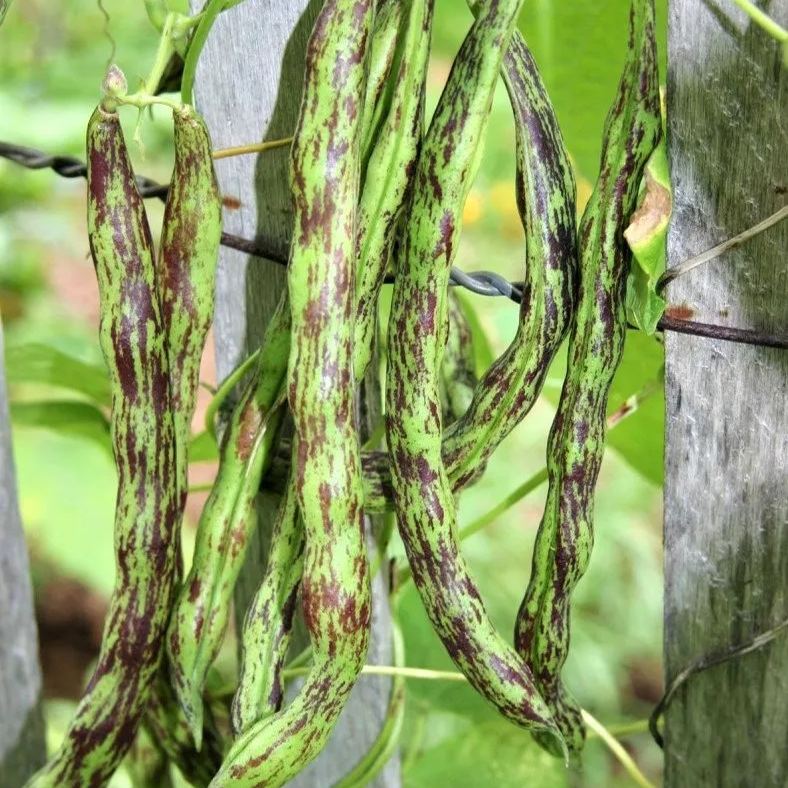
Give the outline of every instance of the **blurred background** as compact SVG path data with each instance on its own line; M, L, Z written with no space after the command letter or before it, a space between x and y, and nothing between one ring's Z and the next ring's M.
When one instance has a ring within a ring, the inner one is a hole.
M106 603L113 584L112 528L115 478L105 419L108 394L97 338L97 292L85 234L85 181L61 179L49 171L30 172L0 159L0 309L4 324L16 463L22 512L32 559L50 741L59 737L98 649ZM655 381L657 391L611 433L596 498L596 545L590 567L574 598L571 654L565 670L566 683L584 707L613 730L628 731L622 740L649 777L659 782L661 754L645 731L645 719L661 693L661 611L662 349L658 340L630 332L625 359L611 395L611 412ZM84 158L84 133L112 47L133 88L150 66L157 41L142 4L105 0L108 24L95 0L16 1L0 29L0 139ZM524 733L499 718L465 685L432 681L408 683L408 711L400 745L405 786L621 786L633 784L597 738L589 739L582 769L570 772L536 747ZM597 172L602 126L624 59L629 0L528 0L519 24L534 53L555 106L576 170L580 211L588 198ZM494 269L513 279L521 278L523 235L514 199L514 131L503 85L497 91L484 160L467 204L458 264L467 270ZM545 484L463 544L492 617L503 633L509 633L530 572L530 554L546 491ZM460 498L461 525L471 523L543 467L546 436L561 386L563 359L558 360L534 411L494 455L482 480ZM429 99L433 107L471 18L463 0L437 0ZM453 669L411 586L403 595L400 609L409 666ZM503 350L514 335L518 309L508 301L467 295L463 298L487 340L476 344L481 366ZM144 129L143 146L131 146L137 171L167 181L172 157L168 113L156 110ZM186 552L205 494L190 495L186 529ZM210 482L216 467L208 461L193 468L193 483ZM211 346L207 349L202 376L208 386L216 385ZM661 54L664 62L665 0L657 1ZM156 233L163 208L149 200L150 221ZM129 140L137 112L126 110ZM129 785L129 777L120 771L111 785Z

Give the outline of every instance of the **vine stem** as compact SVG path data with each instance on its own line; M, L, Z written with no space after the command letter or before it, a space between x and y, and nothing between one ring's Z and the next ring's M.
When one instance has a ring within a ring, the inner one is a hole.
M266 151L276 149L290 145L293 140L293 136L280 139L248 144L213 150L212 155L214 159L220 159Z
M583 720L590 730L594 731L604 743L636 784L642 788L655 788L654 784L646 778L633 759L616 738L594 717L586 710L582 708L581 713Z
M247 373L258 360L260 353L259 347L245 359L223 380L206 408L204 419L204 429L216 439L216 433L215 416L221 406L236 385Z
M657 283L657 292L661 293L669 283L693 269L720 256L727 251L747 241L788 217L788 205L785 205L768 217L750 228L699 254L691 257L664 272Z
M733 0L733 2L747 14L750 18L755 23L770 36L782 44L788 41L788 32L775 21L754 4L751 0Z
M581 713L587 726L604 743L637 785L643 788L655 788L654 784L649 781L610 730L583 708ZM420 680L437 680L461 683L467 683L466 677L460 672L385 665L365 665L361 671L362 675L373 675L399 677ZM308 674L311 668L305 667L286 668L282 672L284 678L291 678ZM624 728L625 733L642 732L647 729L647 721L639 721Z

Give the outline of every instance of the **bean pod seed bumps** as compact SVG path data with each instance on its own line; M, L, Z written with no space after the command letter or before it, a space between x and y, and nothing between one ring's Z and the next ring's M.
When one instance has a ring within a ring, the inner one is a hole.
M154 758L132 770L168 785L170 763L194 786L283 786L322 751L365 664L370 631L370 577L385 565L388 536L395 520L412 576L434 631L469 684L505 718L530 732L547 751L566 760L579 757L585 739L581 711L560 678L568 652L571 597L588 564L593 540L593 495L604 449L607 397L623 351L628 250L622 234L634 210L643 169L661 134L652 0L632 0L627 61L604 130L600 176L577 229L574 179L559 125L536 63L516 25L523 0L468 0L473 18L431 117L424 116L433 13L433 0L324 0L308 43L301 108L290 152L290 187L294 213L287 285L255 356L239 369L237 403L222 426L218 472L199 521L189 572L182 571L180 529L188 488L189 449L201 358L213 317L215 271L221 232L221 203L206 126L193 107L172 102L175 160L157 257L120 126L118 108L127 98L123 76L113 67L105 82L105 96L88 123L88 235L101 297L100 341L112 385L111 433L118 480L115 520L116 581L97 665L60 748L29 786L104 786L132 746L141 724ZM548 493L512 644L491 623L460 547L457 494L481 476L492 453L532 409L551 364L567 338L569 361L547 448ZM463 304L449 289L466 200L483 153L490 108L501 77L515 119L517 207L525 233L522 303L515 335L505 352L477 376L473 327ZM211 671L225 641L236 583L257 523L256 496L261 487L282 493L270 538L267 565L245 615L237 680L217 694ZM338 786L360 786L373 778L395 749L405 716L404 678L400 670L391 691L387 719L369 752L360 754ZM297 692L286 692L287 660L296 620L300 615L310 640L298 663L305 677ZM390 518L371 557L368 516L383 512ZM382 402L385 411L363 447L360 427ZM396 621L395 669L404 665L404 644ZM365 411L359 393L380 388L380 399ZM204 20L217 14L218 0L211 0ZM390 310L382 293L392 282Z

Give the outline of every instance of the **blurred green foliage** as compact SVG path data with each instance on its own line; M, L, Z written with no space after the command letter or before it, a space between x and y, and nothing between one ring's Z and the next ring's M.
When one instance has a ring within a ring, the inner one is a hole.
M112 536L114 468L101 438L107 403L95 331L94 293L84 225L84 185L46 172L28 172L0 160L0 305L5 323L10 384L14 398L14 440L23 514L36 566L53 566L107 595L113 581ZM659 688L661 635L660 485L662 470L662 402L660 385L632 417L612 432L600 479L596 508L596 549L587 575L577 591L573 620L573 649L566 668L567 684L585 707L606 724L645 717ZM84 133L112 47L96 0L74 0L67 4L31 0L12 4L0 33L4 67L0 79L0 139L40 147L51 152L83 155ZM589 742L582 772L570 773L532 744L529 737L496 716L467 686L451 683L415 681L408 684L407 716L401 750L406 786L616 786L629 784L598 740ZM602 125L623 64L628 0L527 0L520 25L541 67L575 164L581 206L590 193L597 166ZM495 98L485 158L465 210L466 227L457 264L467 269L495 269L514 279L522 278L523 237L514 199L513 170L514 131L504 89ZM503 632L509 632L530 571L530 554L545 492L543 487L465 545L490 613ZM546 435L561 383L562 353L532 414L499 449L482 480L461 498L461 525L474 520L543 466ZM142 4L105 0L118 62L133 84L149 65L157 42ZM428 103L433 104L471 19L463 0L438 0ZM451 670L451 664L427 620L414 588L405 589L400 609L410 665ZM661 375L662 348L654 338L630 333L625 359L611 395L611 410ZM465 296L485 341L476 343L481 366L502 351L514 333L518 310L508 301ZM138 171L165 180L171 163L167 114L158 110L144 131L145 152L132 148ZM651 776L659 776L660 754L645 735L629 739L636 758ZM63 703L50 707L53 737L65 722ZM151 201L151 224L157 227L162 207ZM657 3L661 31L664 27L665 0ZM124 115L129 137L136 113ZM128 776L119 775L112 785L128 785ZM394 553L403 555L395 538Z

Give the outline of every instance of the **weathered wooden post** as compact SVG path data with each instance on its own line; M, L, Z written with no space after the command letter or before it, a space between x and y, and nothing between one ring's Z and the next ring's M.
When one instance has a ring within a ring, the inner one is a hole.
M665 666L668 681L697 657L741 644L788 617L788 352L668 333L666 340L665 626ZM788 190L788 71L782 66L779 46L729 2L671 0L669 21L668 132L675 204L669 239L670 266L757 223L785 204ZM676 695L665 719L665 786L788 786L788 635L783 635L759 650L691 677ZM669 302L705 322L788 334L788 222L782 222L744 245L675 281L668 289ZM778 0L764 5L775 20L788 27L788 1Z
M306 43L321 2L317 0L283 3L272 0L249 0L219 16L207 42L198 67L195 91L196 103L208 122L215 148L289 136L295 127L301 96ZM217 373L220 380L249 352L256 349L284 285L284 270L276 264L223 248L217 280L217 309L215 325ZM225 209L225 231L264 242L266 248L286 251L293 223L288 184L288 150L284 149L216 162L221 189L231 204L240 201L240 207ZM302 787L331 785L356 764L371 745L381 727L389 696L390 681L362 676L324 754L291 784ZM260 530L263 536L253 546L235 596L241 616L264 568L265 542L276 500L266 495L261 503ZM373 632L368 662L390 664L390 637L386 587L381 576L374 587ZM399 785L399 766L395 758L371 785L385 787ZM191 2L196 10L203 2Z
M0 788L18 788L43 762L45 753L43 720L40 706L41 680L27 550L20 518L11 445L10 423L4 373L3 332L0 322Z

